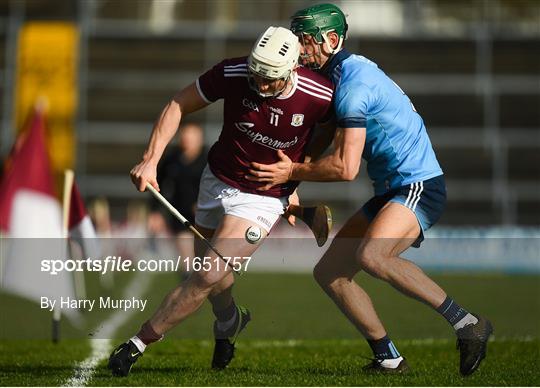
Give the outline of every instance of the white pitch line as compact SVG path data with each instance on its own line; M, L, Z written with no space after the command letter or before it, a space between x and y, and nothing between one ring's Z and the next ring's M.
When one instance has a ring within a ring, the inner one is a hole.
M241 342L238 345L247 348L291 348L303 346L304 347L317 347L322 344L317 340L300 340L291 339L287 340L252 340ZM455 339L445 338L419 338L417 339L411 339L397 340L396 343L406 346L420 346L438 344L449 344L455 342ZM489 341L498 343L505 342L530 342L535 340L537 338L530 336L522 336L520 337L491 337ZM336 344L346 346L357 346L357 345L365 342L361 339L352 339L350 340L339 340L335 341L331 340L322 340L323 344L325 341L329 344ZM202 340L199 345L206 347L211 345L210 341Z
M356 347L360 344L364 344L365 340L357 338L355 339L326 340L308 339L265 340L251 340L239 341L238 346L244 348L283 348L306 347L318 347L326 345L335 345ZM398 345L409 346L420 346L437 344L442 345L454 343L456 339L444 338L431 338L427 338L405 339L396 341ZM529 336L511 337L502 336L498 337L491 337L489 341L490 343L494 342L498 343L511 342L515 342L522 343L531 342L538 339L537 337ZM214 342L209 340L197 340L198 346L206 348L214 346Z
M91 342L92 352L90 356L76 366L74 373L68 381L63 386L73 387L74 386L85 386L92 376L96 367L106 356L110 350L110 339L92 339Z
M62 386L85 386L92 377L98 364L109 355L111 348L111 343L110 339L117 329L123 325L135 312L135 310L123 311L125 310L116 310L104 324L94 332L94 336L98 336L102 339L94 339L90 340L92 350L91 355L77 365L73 374L67 382ZM138 298L142 297L150 285L150 281L153 276L151 272L137 272L125 290L124 295L130 298L133 297Z

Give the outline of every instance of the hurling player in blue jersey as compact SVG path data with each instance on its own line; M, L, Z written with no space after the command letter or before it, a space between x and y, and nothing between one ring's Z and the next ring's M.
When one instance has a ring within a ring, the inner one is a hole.
M302 45L301 58L304 65L317 69L331 79L336 87L334 103L337 127L334 137L334 152L312 163L293 163L280 151L280 162L270 165L252 163L251 179L266 183L261 189L289 180L320 181L351 181L358 175L361 157L366 161L369 176L374 183L375 196L345 223L328 250L314 269L314 276L320 285L367 340L374 353L374 360L366 366L366 370L393 373L407 371L408 365L390 339L374 308L369 296L352 278L361 270L385 281L401 292L430 306L441 314L456 331L460 353L460 371L464 376L475 372L486 353L486 344L493 330L489 321L462 308L417 266L398 256L411 246L419 247L424 232L438 220L445 206L446 194L444 178L422 119L404 92L373 62L362 56L352 54L342 48L348 28L344 13L333 4L321 4L298 11L292 18L291 29L299 38Z

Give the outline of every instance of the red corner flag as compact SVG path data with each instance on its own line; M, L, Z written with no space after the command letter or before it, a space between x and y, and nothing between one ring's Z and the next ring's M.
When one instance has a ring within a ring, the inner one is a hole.
M40 303L45 298L58 300L62 297L75 297L72 273L66 271L53 275L46 271L41 271L42 259L62 259L65 255L65 243L62 237L62 227L61 206L54 194L54 185L44 138L45 118L42 110L36 109L31 117L28 130L19 136L14 146L0 186L0 228L4 235L2 239L3 247L2 264L4 269L0 274L0 286L7 291ZM73 318L77 315L76 310L67 310L66 314Z
M37 108L30 121L30 126L27 131L20 135L13 148L0 186L0 230L10 237L62 237L60 204L54 194L54 183L45 143L44 131L45 127L45 119L42 111Z
M69 237L81 246L84 256L88 257L97 258L100 253L100 248L96 237L96 233L94 227L88 214L75 181L73 181L73 186L71 192L71 197L69 215L69 223L68 227L69 231Z

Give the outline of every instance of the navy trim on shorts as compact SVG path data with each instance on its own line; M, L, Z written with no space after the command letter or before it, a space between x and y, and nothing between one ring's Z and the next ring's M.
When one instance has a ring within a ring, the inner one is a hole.
M445 180L443 175L442 175L423 181L416 182L391 190L384 194L378 196L374 196L363 205L362 210L371 222L375 218L378 212L389 202L394 202L402 204L413 211L417 218L421 229L417 240L411 245L418 248L424 239L424 232L436 223L440 218L446 206L446 189Z

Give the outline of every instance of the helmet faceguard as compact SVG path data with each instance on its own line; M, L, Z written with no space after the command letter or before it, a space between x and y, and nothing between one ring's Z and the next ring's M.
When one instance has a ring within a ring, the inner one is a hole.
M254 45L248 60L248 80L251 88L262 97L274 97L282 93L291 78L293 71L297 66L300 50L298 38L289 30L281 27L269 27L258 39ZM255 80L254 75L268 82L277 81L281 79L285 81L282 88L269 92L261 92Z
M326 43L332 55L340 51L344 41L347 37L348 26L346 20L345 14L336 6L332 4L321 4L315 6L306 8L298 11L291 17L291 29L302 41L304 35L311 35L317 44L321 45ZM328 32L335 32L339 37L339 41L336 48L332 48L328 36ZM312 63L310 67L319 68L318 64Z

